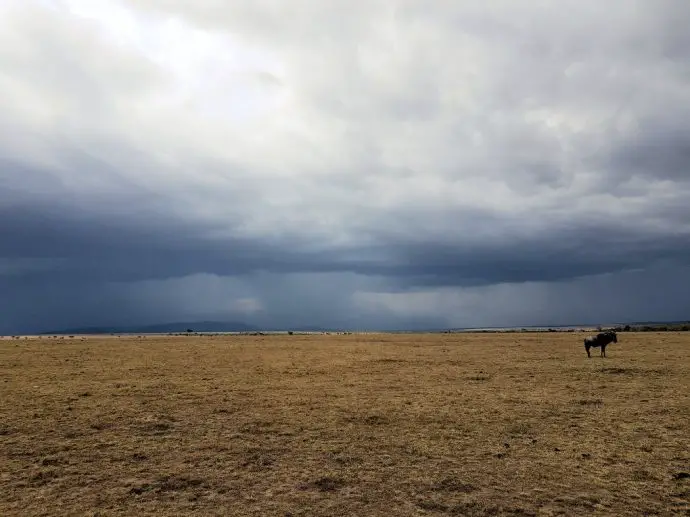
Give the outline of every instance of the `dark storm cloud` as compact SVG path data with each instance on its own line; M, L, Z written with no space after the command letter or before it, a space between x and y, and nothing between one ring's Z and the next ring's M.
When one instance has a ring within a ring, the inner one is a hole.
M110 219L96 220L91 213L87 218L80 212L70 212L68 208L39 212L36 207L20 210L15 207L10 211L0 210L4 225L0 229L0 255L21 264L23 257L28 259L25 275L59 276L76 280L101 281L133 281L184 276L204 272L228 275L240 275L256 270L266 269L276 272L307 269L314 270L327 267L328 261L318 262L306 255L301 265L296 258L297 253L288 248L283 249L266 242L237 238L216 242L198 237L202 230L173 219L166 222L140 220L138 225L126 226ZM45 267L37 270L31 266L30 259L54 259L54 268ZM17 267L17 275L22 269Z
M603 164L620 175L627 178L635 175L648 176L667 179L675 182L690 183L690 125L687 121L690 117L690 95L688 105L676 108L682 113L660 119L645 120L638 133L627 138L620 139L605 157L608 161Z
M134 281L180 277L198 273L237 276L263 271L272 273L345 272L389 278L393 285L477 285L509 282L552 281L639 268L665 259L686 265L690 259L690 243L674 234L659 235L618 224L585 225L522 239L504 238L500 240L466 244L440 241L419 235L407 242L390 235L378 235L375 244L353 246L348 249L309 251L308 247L301 249L298 238L276 243L246 238L215 240L202 237L206 228L190 225L181 220L160 218L156 221L139 220L136 224L128 225L109 219L84 218L81 212L73 213L65 206L40 213L37 206L0 210L3 224L0 230L0 255L14 265L4 276L35 277L40 281L61 278L74 282L113 281ZM479 211L473 216L478 227L483 216ZM501 223L492 217L490 224L496 225Z
M66 321L146 320L208 314L227 303L218 313L261 321L368 322L453 321L442 302L484 322L549 310L539 300L551 289L584 301L586 293L568 284L642 269L661 275L660 263L686 276L690 253L690 90L689 3L671 0L652 4L619 2L514 3L320 2L203 4L149 0L108 1L99 6L76 0L49 10L37 2L0 7L0 40L0 286L4 294L0 330ZM485 301L505 292L521 309L495 308ZM578 303L557 309L577 319ZM641 301L629 311L652 310ZM679 307L688 301L674 291Z
M415 285L458 286L529 282L553 282L612 272L618 272L647 267L662 261L670 261L678 265L690 265L690 246L683 242L671 242L662 239L648 240L637 240L633 245L614 238L602 241L599 230L589 236L584 233L570 243L577 243L571 248L547 241L525 242L517 245L485 250L463 250L444 245L427 244L400 252L408 259L408 265L393 269L395 276L401 278L403 283Z

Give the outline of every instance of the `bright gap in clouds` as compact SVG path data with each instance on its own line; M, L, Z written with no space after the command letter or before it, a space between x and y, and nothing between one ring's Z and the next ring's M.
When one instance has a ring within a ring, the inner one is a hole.
M195 28L178 16L155 16L135 12L116 1L106 0L99 2L83 0L66 0L64 8L74 15L95 24L105 40L130 51L138 53L161 68L167 82L167 90L159 93L155 107L161 109L177 107L192 110L202 116L222 119L224 124L238 124L249 123L280 110L288 99L281 82L282 71L279 60L269 52L247 47L228 34Z

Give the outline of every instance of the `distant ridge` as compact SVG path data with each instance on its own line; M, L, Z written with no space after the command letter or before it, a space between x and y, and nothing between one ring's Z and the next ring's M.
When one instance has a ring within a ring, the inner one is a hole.
M142 334L184 333L189 330L202 333L243 332L282 332L286 331L303 332L334 332L353 331L354 329L345 327L341 328L327 328L309 325L302 326L273 328L269 327L259 327L241 322L231 321L227 322L217 321L189 321L144 325L120 326L92 326L71 328L41 332L37 335ZM435 328L415 329L371 329L367 332L410 333L465 332L512 332L524 330L533 331L589 329L594 328L622 328L626 326L633 330L649 330L656 328L671 330L677 329L684 330L690 325L690 321L646 321L623 323L593 324L547 325L534 325L516 326Z
M179 322L158 324L139 326L105 326L81 327L42 332L41 335L90 334L123 334L138 333L142 334L159 333L184 332L190 329L195 332L255 332L260 330L259 328L245 323L239 322L199 321L192 322Z
M651 320L647 321L604 322L588 323L555 324L533 325L496 326L474 327L460 327L447 329L456 331L461 330L467 331L489 329L505 330L522 329L547 329L551 328L556 329L587 328L595 328L600 327L604 328L615 327L623 327L627 325L634 327L646 325L650 326L679 325L685 325L690 323L690 320L682 320L664 321Z

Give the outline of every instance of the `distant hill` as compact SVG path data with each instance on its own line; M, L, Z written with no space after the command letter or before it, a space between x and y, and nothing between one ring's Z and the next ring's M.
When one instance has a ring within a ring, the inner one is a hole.
M274 329L277 330L292 330L296 332L327 332L331 330L326 328L315 326L298 326L298 327L282 329Z
M265 331L270 332L283 331L306 332L331 332L353 330L346 328L338 329L307 325L303 326L272 328L262 328L241 322L201 321L177 322L147 325L119 326L98 326L71 328L39 333L43 335L127 334L142 334L183 333L190 329L194 332L256 332ZM511 327L455 328L434 328L410 330L394 329L378 330L384 332L428 332L517 331L521 330L542 331L549 329L564 330L582 328L597 328L599 324L584 324L580 325L554 325ZM690 322L677 321L679 322L632 322L628 324L631 330L685 330L690 326ZM616 324L600 325L604 328L623 328L625 324Z
M257 327L240 322L198 321L192 322L179 322L158 324L139 326L113 326L83 327L64 329L40 333L44 335L87 334L113 334L136 333L146 334L151 333L169 333L186 332L189 328L195 332L255 332L261 330Z

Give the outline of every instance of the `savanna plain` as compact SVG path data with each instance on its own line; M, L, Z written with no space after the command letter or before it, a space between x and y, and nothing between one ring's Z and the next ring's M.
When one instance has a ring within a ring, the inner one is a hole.
M263 516L389 515L690 515L690 333L621 333L602 359L597 348L588 360L580 333L280 335L254 336L173 336L0 339L0 516L216 515Z

